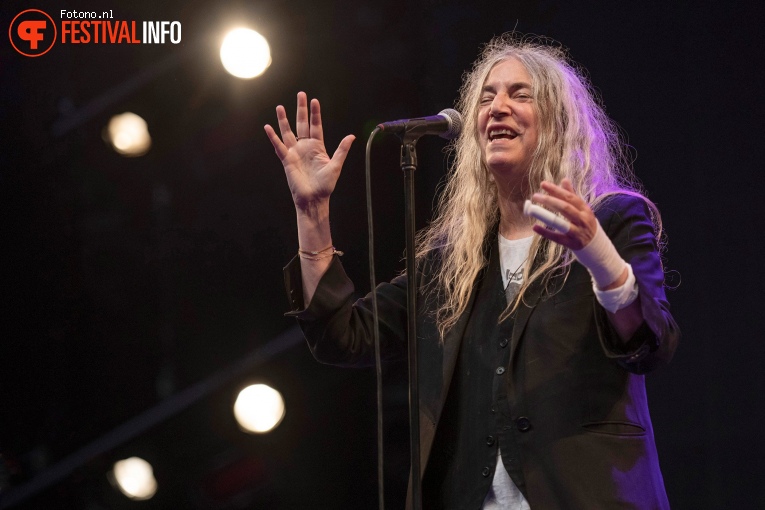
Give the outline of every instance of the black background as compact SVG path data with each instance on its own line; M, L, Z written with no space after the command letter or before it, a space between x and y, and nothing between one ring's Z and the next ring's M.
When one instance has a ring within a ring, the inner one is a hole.
M623 127L636 154L635 171L662 212L669 242L670 300L684 336L672 365L647 377L654 428L669 499L676 509L765 507L762 422L765 384L763 333L762 208L762 9L757 2L496 2L143 1L3 3L0 19L3 34L18 11L40 7L59 22L59 9L113 10L115 20L182 21L183 41L180 45L60 45L37 59L18 56L4 34L0 46L0 187L2 266L0 277L0 499L114 428L198 382L229 372L232 364L294 325L286 319L280 269L297 251L294 211L280 165L261 127L275 122L274 105L285 104L291 117L298 89L321 99L327 144L331 152L346 133L358 135L332 201L333 239L359 292L369 289L362 147L376 122L432 114L453 105L462 75L491 36L513 30L550 36L569 48L573 58L587 68L611 115ZM27 498L16 508L374 508L376 504L374 372L320 366L301 344L258 366L129 441L89 457L59 481ZM403 266L403 200L396 139L376 141L373 158L378 278L389 279ZM405 366L385 367L387 507L402 508L408 463ZM288 415L272 434L251 437L238 431L230 410L237 389L250 382L269 382L285 395ZM217 53L223 31L240 23L260 31L271 43L273 63L263 76L245 82L223 71ZM160 489L151 501L132 503L112 489L106 475L114 461L136 454L152 462ZM133 111L147 120L154 144L145 157L119 157L101 138L110 115ZM445 169L444 142L431 137L419 142L418 223L423 226Z

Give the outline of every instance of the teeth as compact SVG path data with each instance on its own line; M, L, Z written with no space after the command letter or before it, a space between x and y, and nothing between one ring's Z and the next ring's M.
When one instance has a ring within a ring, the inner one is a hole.
M490 132L489 136L490 140L494 140L497 136L502 135L506 135L512 137L518 136L514 132L508 129L498 129Z

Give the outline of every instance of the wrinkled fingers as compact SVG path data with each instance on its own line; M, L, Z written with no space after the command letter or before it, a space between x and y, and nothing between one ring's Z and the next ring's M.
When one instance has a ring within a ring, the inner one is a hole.
M290 124L287 118L286 109L281 105L276 106L277 119L283 142L287 147L291 147L296 141L296 135L292 132Z
M301 91L297 95L296 131L297 140L311 137L309 122L308 105L307 97L306 93Z
M287 154L288 150L273 128L269 125L265 125L264 129L279 159L283 161Z
M310 137L323 142L323 131L321 115L320 104L318 99L313 98L310 103Z

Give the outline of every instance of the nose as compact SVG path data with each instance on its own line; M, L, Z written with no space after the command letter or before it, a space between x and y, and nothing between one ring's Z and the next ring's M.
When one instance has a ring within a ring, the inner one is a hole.
M490 117L496 118L503 116L509 115L513 112L510 107L510 103L506 94L498 94L494 96L494 97L490 106L489 113Z

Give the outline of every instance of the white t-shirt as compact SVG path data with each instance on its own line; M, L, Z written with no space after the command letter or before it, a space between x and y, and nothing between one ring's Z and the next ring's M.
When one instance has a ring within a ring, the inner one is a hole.
M506 290L506 295L516 296L523 282L523 269L525 265L533 239L533 236L515 240L509 240L499 235L499 251L501 271L503 282L503 286Z

